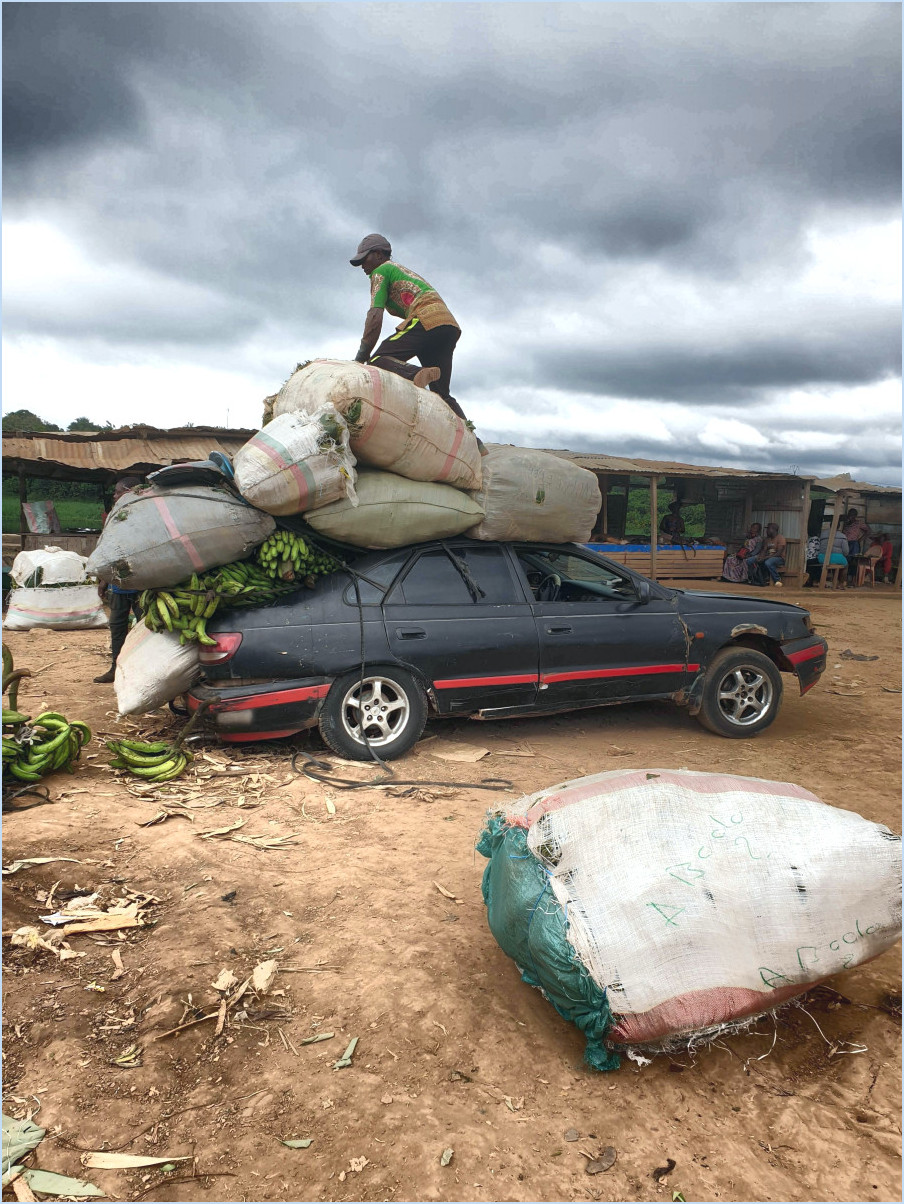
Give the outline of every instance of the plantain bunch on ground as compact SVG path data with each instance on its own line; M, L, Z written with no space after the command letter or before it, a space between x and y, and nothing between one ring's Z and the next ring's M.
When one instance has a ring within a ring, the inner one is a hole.
M208 645L216 642L206 633L206 624L219 608L265 606L298 588L301 583L291 583L284 580L276 581L251 559L224 565L200 575L194 573L191 578L168 589L145 590L139 598L146 624L154 632L165 630L179 633L181 645L193 641Z
M77 720L69 721L59 712L45 711L33 719L18 710L18 690L21 679L31 675L29 670L14 670L12 656L8 648L3 648L3 693L9 696L2 709L2 758L4 771L22 782L33 783L50 774L62 770L73 772L73 765L80 758L82 748L91 738L92 733L87 724Z
M110 765L114 768L127 770L135 776L150 782L166 782L179 777L193 759L192 754L186 750L166 741L146 742L130 740L106 740L106 746L115 755Z
M320 550L300 536L287 530L277 530L260 545L257 552L257 559L262 568L271 578L289 582L297 581L313 588L316 577L334 572L341 567L339 561L329 554Z

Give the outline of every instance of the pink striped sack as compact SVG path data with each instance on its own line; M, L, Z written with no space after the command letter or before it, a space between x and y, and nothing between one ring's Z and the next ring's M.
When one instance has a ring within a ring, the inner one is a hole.
M478 848L490 861L483 883L490 927L503 949L516 960L526 981L541 987L559 1011L587 1034L587 1060L602 1070L616 1067L619 1052L636 1046L659 1049L706 1038L770 1011L832 975L877 957L901 936L901 840L887 828L849 811L827 805L798 785L719 774L657 769L613 771L568 782L527 796L490 820Z
M356 506L355 483L355 459L350 449L347 425L331 403L326 403L311 413L285 413L270 422L243 446L234 459L235 482L243 497L256 507L274 515L292 515L316 509L335 501L347 501Z
M57 630L69 630L103 628L109 624L95 585L62 585L30 588L16 588L11 591L4 625L7 630L27 630L35 628L43 628Z
M206 570L244 558L276 529L274 518L250 505L231 490L215 486L187 485L169 490L149 486L126 494L112 507L97 545L88 561L87 572L106 582L132 589L167 588Z
M445 483L465 490L478 489L481 481L481 460L476 438L464 421L453 412L437 394L418 387L405 378L374 367L346 361L314 360L294 373L281 390L274 405L274 415L303 412L313 415L326 401L333 404L348 424L351 448L359 462L414 480Z

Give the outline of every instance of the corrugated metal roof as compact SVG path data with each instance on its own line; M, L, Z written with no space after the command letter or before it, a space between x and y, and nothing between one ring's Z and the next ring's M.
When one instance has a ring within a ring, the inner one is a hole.
M143 474L178 460L204 460L213 449L232 457L256 431L210 427L191 427L168 429L137 426L118 430L85 433L29 432L5 433L3 439L3 472L17 472L21 468L27 475L42 478L109 481L111 477L128 472Z
M733 478L752 480L788 480L813 481L814 477L803 474L765 472L733 468L686 464L681 462L663 461L618 457L600 453L578 452L555 449L544 449L555 455L568 459L582 467L598 472L627 475L658 475L678 477Z
M814 482L816 487L838 493L852 493L896 496L901 497L903 488L897 487L883 486L854 481L849 474L845 473L831 478L819 479Z

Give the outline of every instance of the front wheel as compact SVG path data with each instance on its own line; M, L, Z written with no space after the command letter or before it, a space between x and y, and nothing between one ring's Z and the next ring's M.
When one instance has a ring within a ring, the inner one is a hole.
M744 738L756 735L772 723L780 708L783 691L781 674L772 661L763 654L744 648L722 650L713 660L706 674L698 720L710 731L729 738Z
M326 744L335 752L351 760L369 761L373 759L369 747L385 761L398 758L413 747L423 732L427 715L427 700L423 689L408 671L392 668L373 668L364 671L363 681L360 670L347 673L333 683L320 714L319 730Z

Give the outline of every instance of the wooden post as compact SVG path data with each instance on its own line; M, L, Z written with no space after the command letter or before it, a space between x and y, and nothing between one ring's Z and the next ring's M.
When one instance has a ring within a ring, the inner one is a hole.
M650 498L651 520L650 545L650 576L653 581L657 581L656 570L656 564L658 537L658 478L653 474L650 478Z
M25 544L25 536L28 530L28 526L24 510L24 506L27 501L27 481L24 470L20 467L18 471L19 503L20 503L19 518L20 550L24 550Z
M807 575L806 564L806 548L808 540L808 528L810 504L810 484L807 479L804 484L801 521L800 544L800 565L797 577L797 587L802 589Z
M598 474L598 479L600 484L602 500L600 517L601 533L604 537L608 531L608 474Z
M838 527L841 515L846 507L847 495L836 494L833 509L833 517L830 529L826 551L818 585L820 589L824 587L831 559L834 537Z

